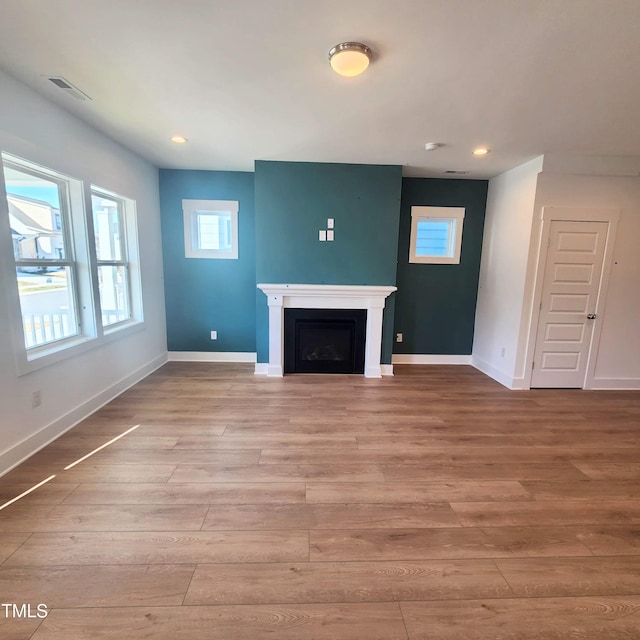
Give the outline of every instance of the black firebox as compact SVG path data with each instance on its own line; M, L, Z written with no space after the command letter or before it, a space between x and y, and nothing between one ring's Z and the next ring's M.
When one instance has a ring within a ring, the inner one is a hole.
M367 311L363 309L305 309L289 308L284 310L284 373L335 373L364 374L366 323Z

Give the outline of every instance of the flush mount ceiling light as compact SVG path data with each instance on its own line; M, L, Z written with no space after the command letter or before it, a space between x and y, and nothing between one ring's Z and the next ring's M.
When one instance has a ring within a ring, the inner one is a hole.
M340 75L347 77L354 77L364 72L367 68L371 60L372 52L370 48L362 43L354 42L344 42L333 47L328 54L330 63L333 70Z
M183 144L187 142L187 138L183 136L179 135L175 135L170 138L171 142L175 143L176 144Z
M433 142L427 142L429 143L425 143L425 150L428 151L434 151L440 148L442 145L441 143Z
M490 149L489 149L485 147L480 147L473 150L472 153L475 156L484 156L490 153Z

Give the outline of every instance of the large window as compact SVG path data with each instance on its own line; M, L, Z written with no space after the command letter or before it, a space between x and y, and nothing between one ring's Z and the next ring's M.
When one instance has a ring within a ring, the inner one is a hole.
M12 249L17 286L8 288L12 332L24 340L16 339L16 362L19 373L26 373L118 335L122 335L142 324L142 296L134 201L98 187L91 187L89 201L82 181L3 152L0 194L4 183L8 218L0 220L2 257L7 269L12 268L9 253Z
M92 189L92 206L97 264L102 325L105 327L129 320L131 316L130 289L130 272L126 239L125 202L123 198L116 197L99 190Z
M77 268L74 253L69 198L70 179L54 172L13 160L5 156L3 160L3 170L20 303L25 345L26 349L34 349L78 335L80 328L78 313Z
M448 264L456 264L460 263L463 224L465 212L465 208L451 207L438 207L414 206L411 210L411 231L409 257L409 263Z

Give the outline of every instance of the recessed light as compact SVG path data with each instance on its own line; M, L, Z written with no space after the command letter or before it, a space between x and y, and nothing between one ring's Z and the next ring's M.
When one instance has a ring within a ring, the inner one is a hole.
M171 141L176 144L183 144L187 142L187 138L183 136L179 135L175 135L170 138Z
M484 156L490 153L490 149L485 147L480 147L478 148L477 148L472 151L473 155L478 156Z

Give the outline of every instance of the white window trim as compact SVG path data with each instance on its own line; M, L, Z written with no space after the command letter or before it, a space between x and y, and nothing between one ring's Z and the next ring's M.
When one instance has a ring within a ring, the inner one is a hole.
M190 258L221 259L238 259L238 215L239 205L238 201L214 200L182 200L183 212L185 257ZM198 249L197 224L197 215L202 212L221 213L229 214L231 218L231 243L232 247L230 251Z
M465 208L459 207L443 207L421 206L413 206L411 209L411 230L409 250L409 263L434 264L459 264L461 257L461 249L463 226L465 214ZM451 256L416 256L416 249L418 223L422 220L430 220L428 219L447 220L455 220L455 226L456 232L453 241L453 251Z

